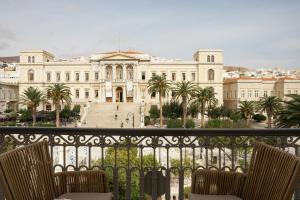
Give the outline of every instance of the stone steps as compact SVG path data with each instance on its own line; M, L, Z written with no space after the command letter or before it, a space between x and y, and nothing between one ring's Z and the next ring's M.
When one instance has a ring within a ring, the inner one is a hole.
M91 103L88 112L83 123L81 127L102 128L120 128L122 123L124 128L131 128L133 127L132 114L128 114L130 111L130 113L134 113L134 127L136 128L140 128L140 109L139 104L133 103ZM126 120L127 116L129 119L127 124Z

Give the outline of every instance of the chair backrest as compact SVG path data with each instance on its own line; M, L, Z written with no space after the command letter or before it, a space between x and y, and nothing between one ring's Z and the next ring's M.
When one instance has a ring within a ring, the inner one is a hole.
M53 172L52 163L49 153L48 145L46 141L28 145L0 155L0 179L3 190L4 188L5 195L7 200L52 200L55 198L54 180Z
M243 200L290 200L294 191L294 188L300 175L300 159L297 157L291 154L268 145L258 142L255 147L253 151L247 177L245 183L242 195Z

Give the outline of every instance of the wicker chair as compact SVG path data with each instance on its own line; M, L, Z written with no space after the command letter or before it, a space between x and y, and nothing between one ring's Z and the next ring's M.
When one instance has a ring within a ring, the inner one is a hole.
M47 142L44 141L22 147L0 155L0 183L5 194L7 200L45 200L62 199L83 200L87 199L92 200L97 199L101 199L105 200L112 199L112 194L109 193L108 180L104 172L99 170L89 171L66 172L54 173Z
M254 148L248 172L246 175L240 173L220 171L197 170L193 173L190 200L238 200L291 200L295 186L300 175L300 159L293 155L270 146L263 143L258 142Z

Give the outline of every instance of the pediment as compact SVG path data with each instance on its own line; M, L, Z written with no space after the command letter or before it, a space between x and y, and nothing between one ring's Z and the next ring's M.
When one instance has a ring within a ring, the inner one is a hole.
M137 58L131 56L125 55L121 53L117 53L119 54L110 55L102 58L101 60L137 60Z

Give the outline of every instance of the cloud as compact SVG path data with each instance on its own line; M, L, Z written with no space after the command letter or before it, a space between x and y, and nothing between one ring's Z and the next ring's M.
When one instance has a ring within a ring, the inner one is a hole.
M15 33L6 28L4 28L4 27L0 25L0 36L1 40L15 40L16 38L16 37Z
M10 43L11 42L15 40L16 38L16 37L15 33L6 28L5 28L0 25L0 50L3 50L9 48L11 46Z
M287 39L281 40L277 42L272 45L274 48L287 49L300 49L300 39L296 38L291 38Z
M0 41L0 50L3 50L10 47L10 43L9 45L8 43L4 41Z

